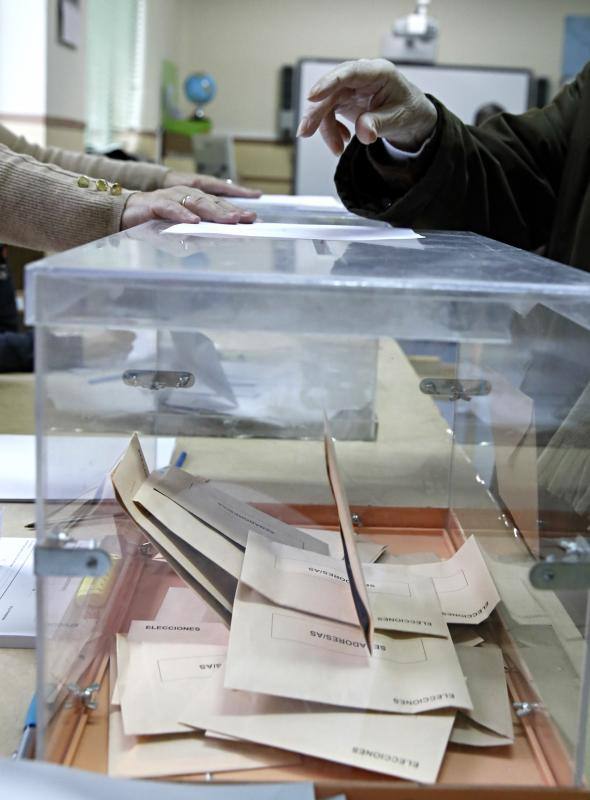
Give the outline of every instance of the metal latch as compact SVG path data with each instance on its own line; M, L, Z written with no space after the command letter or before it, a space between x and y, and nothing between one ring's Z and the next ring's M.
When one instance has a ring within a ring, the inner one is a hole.
M87 710L96 710L98 706L98 702L96 696L100 688L100 684L96 683L91 684L85 688L81 688L77 683L69 683L66 688L75 702L80 702ZM73 706L71 701L68 704L69 707Z
M192 387L195 382L195 378L193 374L187 371L171 371L130 369L124 372L122 378L124 383L128 386L153 390L158 390L172 388L180 389Z
M529 716L534 713L542 710L543 706L539 703L535 702L523 701L516 701L512 703L515 713L517 717L525 717Z
M48 536L42 543L35 546L34 555L34 566L35 574L41 577L64 576L82 576L99 577L108 573L111 567L111 559L109 553L97 547L94 540L73 540L65 534L59 533Z
M460 400L470 401L473 396L484 396L490 394L491 390L491 385L489 381L485 380L467 380L436 378L425 378L421 380L419 387L422 393L436 397L443 398L453 401Z
M590 589L590 546L584 537L579 536L574 540L561 539L559 546L567 553L562 559L552 555L547 556L544 560L537 563L530 569L529 578L533 587L542 590L585 590Z

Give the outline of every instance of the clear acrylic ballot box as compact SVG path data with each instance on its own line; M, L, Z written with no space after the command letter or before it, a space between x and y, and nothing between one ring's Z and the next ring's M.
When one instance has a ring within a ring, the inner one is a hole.
M374 641L394 643L388 674L372 670L385 644L357 657L353 676L339 645L364 638L358 624L351 639L321 635L332 647L315 678L314 667L269 670L264 646L255 653L257 699L278 701L284 724L265 734L264 713L240 730L220 726L204 737L197 715L177 721L187 727L163 734L171 764L153 776L213 781L315 781L320 797L346 791L349 798L426 795L442 786L559 788L562 797L587 780L589 666L586 642L590 564L590 276L483 237L459 232L425 232L424 238L373 243L324 239L235 238L166 233L165 223L149 224L37 262L27 269L27 317L36 330L38 657L39 758L113 774L144 775L111 767L122 751L163 741L115 732L113 717L130 686L163 709L167 691L186 691L186 710L196 697L188 672L159 660L161 683L154 689L142 673L129 672L120 686L122 640L130 647L139 620L167 630L176 620L230 627L231 690L247 691L248 641L267 634L237 615L236 575L223 585L221 607L196 585L190 569L169 558L152 535L127 514L113 488L110 474L137 432L148 470L165 470L169 464L278 522L340 543L340 521L326 472L323 420L329 423L356 536L373 560L424 578L474 541L497 599L448 618L448 638L377 629ZM434 642L453 660L460 649L477 662L457 673L476 701L420 705L448 664L423 684L423 662L432 657ZM201 756L179 768L174 760L189 729L196 741L231 747L231 735L261 749L260 764L219 769ZM314 210L261 207L262 220L376 226L334 209ZM454 593L482 590L468 567L458 564L438 580L438 615ZM278 605L274 619L290 647L301 632L300 617ZM510 731L486 718L486 700L498 696L506 704ZM387 703L414 680L417 707L395 708ZM184 528L164 532L190 563ZM412 578L397 578L404 604L415 590ZM500 690L486 674L495 658L504 677ZM303 682L303 673L312 677L303 689L285 690L282 681ZM333 625L319 609L314 625L321 632ZM402 752L405 740L417 742L421 757ZM330 688L340 682L345 688L337 699Z

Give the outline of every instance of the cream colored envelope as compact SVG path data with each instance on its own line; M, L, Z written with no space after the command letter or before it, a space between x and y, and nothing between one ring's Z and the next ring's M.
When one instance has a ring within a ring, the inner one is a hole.
M336 504L342 538L345 565L355 610L370 653L373 651L374 623L371 607L367 593L365 577L356 546L356 534L353 527L350 509L338 468L334 445L327 418L324 416L324 443L326 466L330 485Z
M441 558L436 553L430 552L420 552L400 554L394 554L386 550L377 560L378 563L387 564L408 564L417 565L419 564L441 562Z
M242 569L241 581L275 604L353 625L359 624L344 561L272 542L255 533L250 532ZM431 579L409 576L404 568L390 565L366 564L363 568L367 591L376 629L442 636L448 636L448 627L443 619L439 601Z
M179 634L177 644L168 640L162 642L127 640L126 645L127 654L126 671L122 669L123 664L119 662L119 697L125 734L137 736L182 733L185 729L178 721L189 698L198 699L207 709L221 689L226 650L225 645L203 644L196 634L194 643L186 643L186 633Z
M500 648L492 644L486 644L476 647L457 645L456 651L467 682L474 707L471 711L459 712L451 736L451 741L459 744L475 746L495 746L511 744L514 740L512 716L506 682L503 657Z
M221 618L229 622L234 595L225 587L215 585L203 571L202 566L207 566L195 551L162 526L153 518L141 511L133 502L133 498L147 478L149 473L141 448L137 434L133 434L128 449L111 474L112 483L117 499L126 512L141 529L146 538L157 548L177 574L212 607Z
M216 530L243 549L245 548L249 530L254 530L264 536L283 543L324 554L328 554L328 549L325 544L303 532L294 526L288 525L244 502L212 485L208 480L193 475L174 467L169 467L154 485L155 490L169 498L210 527Z
M125 735L120 710L112 709L109 718L108 774L115 777L148 778L205 773L219 773L236 770L247 770L299 764L302 760L298 754L250 743L213 740L201 733L187 732L186 727L183 734L141 738Z
M172 586L168 590L156 615L156 621L161 622L196 623L217 621L219 618L203 599L190 588L182 586Z
M163 525L196 551L200 553L226 572L237 581L240 576L243 557L243 551L232 541L202 522L157 489L161 479L159 473L152 473L139 489L134 498L134 502L154 517Z
M358 712L245 692L225 690L218 709L215 713L204 712L197 702L190 701L181 719L192 726L225 735L263 744L273 742L275 746L339 763L422 783L431 783L435 781L445 752L454 717L453 712L439 712L415 715L387 714Z
M500 600L496 587L474 536L471 536L451 558L442 562L406 566L408 573L432 578L439 598L443 616L447 623L462 624L476 624L487 619Z
M375 541L368 536L361 534L357 534L356 539L357 551L360 559L363 564L374 563L380 559L387 548L387 544ZM340 560L344 558L344 553L340 531L336 531L316 528L300 527L301 530L328 545L329 551L329 555Z
M469 626L462 626L454 625L448 629L455 645L476 646L483 644L485 640L478 632L477 628Z
M213 622L189 623L178 620L171 620L164 622L156 620L133 620L130 624L126 638L127 642L143 641L159 643L169 642L174 643L182 642L190 644L197 643L220 645L227 647L229 639L229 631L224 624Z
M471 701L451 639L412 636L405 634L376 634L373 658L369 657L366 642L357 628L274 606L240 583L234 606L225 678L225 687L353 708L410 714L449 707L471 709Z

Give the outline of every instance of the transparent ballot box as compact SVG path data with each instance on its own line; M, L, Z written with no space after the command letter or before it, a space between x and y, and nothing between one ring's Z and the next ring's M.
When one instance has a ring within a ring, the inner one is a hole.
M28 322L36 326L38 477L37 517L39 758L123 776L245 782L311 780L329 792L427 793L433 785L563 787L585 786L588 718L587 600L590 583L590 276L471 233L426 232L423 238L374 242L167 234L164 223L152 223L30 265L27 274ZM340 211L294 208L280 210L290 221L366 225Z

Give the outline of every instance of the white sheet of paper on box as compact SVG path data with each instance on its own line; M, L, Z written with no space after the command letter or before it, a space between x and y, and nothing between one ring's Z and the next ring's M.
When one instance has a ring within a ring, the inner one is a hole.
M188 236L256 238L291 239L306 239L357 242L374 242L396 240L411 240L423 238L423 236L408 228L394 228L390 226L346 225L307 225L292 223L273 223L257 222L249 224L239 224L230 225L219 223L201 222L196 224L185 223L177 224L166 229L161 233Z
M31 648L35 646L36 628L36 606L35 577L33 571L34 548L35 538L0 537L0 647L8 647Z

